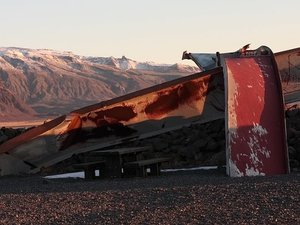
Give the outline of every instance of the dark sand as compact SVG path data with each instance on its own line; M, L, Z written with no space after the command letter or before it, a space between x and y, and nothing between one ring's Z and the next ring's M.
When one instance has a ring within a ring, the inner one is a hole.
M295 173L289 175L266 177L228 178L223 171L186 171L182 172L165 173L158 177L87 181L80 179L65 179L47 180L38 176L16 177L6 177L0 178L0 224L284 224L293 225L300 224L300 173Z

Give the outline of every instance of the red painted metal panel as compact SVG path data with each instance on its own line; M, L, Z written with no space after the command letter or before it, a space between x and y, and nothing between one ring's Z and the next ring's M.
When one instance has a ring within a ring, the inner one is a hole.
M227 155L228 159L227 172L231 177L244 176L269 175L289 173L288 163L283 102L279 77L277 69L272 55L263 55L239 56L235 55L224 55L225 67L225 88L227 88L227 99L228 103L225 117L227 121Z

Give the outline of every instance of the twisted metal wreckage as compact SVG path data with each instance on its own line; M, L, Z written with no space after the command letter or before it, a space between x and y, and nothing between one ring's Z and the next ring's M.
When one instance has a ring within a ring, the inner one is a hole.
M76 110L30 130L0 145L0 167L1 175L24 173L37 173L42 168L53 165L74 155L153 136L196 123L203 123L225 117L226 134L227 174L232 177L241 176L284 174L289 172L285 125L283 91L286 103L290 103L300 100L297 90L297 75L299 75L299 57L300 48L274 54L268 47L263 46L255 50L247 50L248 45L238 51L231 53L219 54L196 54L184 52L183 59L191 59L198 65L202 72L194 74L106 101Z

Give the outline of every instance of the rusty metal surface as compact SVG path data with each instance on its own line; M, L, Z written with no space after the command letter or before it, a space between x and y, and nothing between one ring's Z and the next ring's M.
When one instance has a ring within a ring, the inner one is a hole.
M224 117L224 90L223 83L222 68L217 68L210 71L195 74L149 88L114 99L73 111L63 121L62 117L43 125L43 128L39 127L32 129L29 135L27 131L18 140L14 138L9 141L14 144L9 148L9 144L0 145L0 151L9 153L14 159L18 159L31 167L29 171L25 171L22 166L22 172L36 172L42 167L50 166L75 154L98 149L131 140L148 137L183 127L192 123L200 123ZM10 170L0 164L0 168L3 173L9 174Z
M226 129L227 149L227 172L231 177L244 176L269 175L289 173L287 149L283 101L280 84L279 75L271 51L265 47L255 51L249 51L249 54L242 55L232 54L223 55L225 71L225 84L227 99L227 107L225 116L227 125Z
M140 135L140 133L157 132L157 130L164 130L183 125L190 120L196 122L200 120L205 120L221 116L224 110L224 100L221 99L223 81L217 81L222 79L221 69L219 68L209 72L201 73L182 78L124 96L94 105L90 106L71 112L72 117L79 117L80 123L80 128L70 124L68 129L59 136L62 137L60 149L62 150L68 147L72 143L79 142L86 139L107 137L113 135L121 136Z

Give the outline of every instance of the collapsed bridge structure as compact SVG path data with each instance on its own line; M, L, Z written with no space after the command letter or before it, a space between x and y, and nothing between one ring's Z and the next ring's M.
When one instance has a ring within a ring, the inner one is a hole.
M288 104L297 100L297 86L294 81L286 78L287 74L299 74L298 65L299 48L279 53L273 54L269 48L263 46L255 50L249 50L245 47L236 52L221 54L202 54L184 53L183 59L192 59L200 68L201 72L161 84L113 99L79 109L45 123L7 141L0 145L0 175L27 173L34 173L69 158L74 155L101 149L107 147L154 136L192 124L208 122L225 117L225 127L227 163L227 174L232 177L245 176L284 174L289 172L284 111L285 106L284 99ZM293 83L292 91L288 88Z

